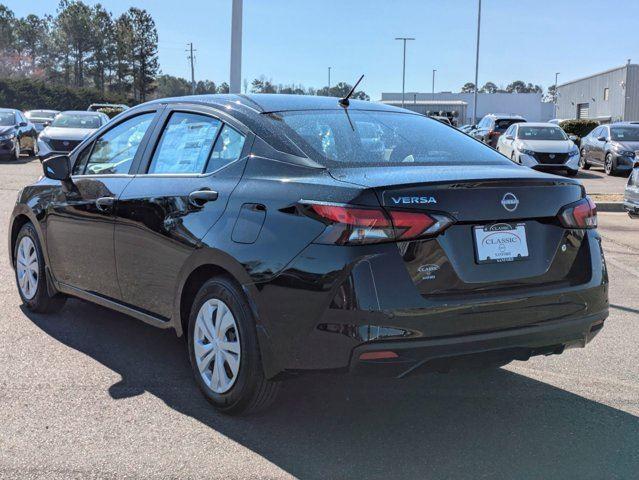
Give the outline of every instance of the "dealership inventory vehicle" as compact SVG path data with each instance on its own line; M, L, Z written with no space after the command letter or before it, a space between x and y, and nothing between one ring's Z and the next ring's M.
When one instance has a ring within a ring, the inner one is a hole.
M639 161L635 161L633 170L630 175L625 189L624 200L624 208L632 218L639 218Z
M31 110L25 112L25 115L29 120L35 127L37 132L39 133L45 128L51 124L56 115L61 112L54 110Z
M38 143L40 160L55 155L67 153L74 149L82 140L102 126L109 122L109 117L103 113L99 112L75 111L67 111L57 114L52 123L43 130L38 137Z
M621 122L597 127L586 136L582 138L580 148L580 164L582 168L587 170L593 165L603 166L606 175L615 175L620 174L629 175L637 158L636 152L639 151L639 124L632 122Z
M22 302L33 312L53 312L70 296L94 302L186 337L194 377L203 394L216 408L228 413L252 411L269 405L283 379L310 371L373 372L401 377L421 371L442 370L460 364L499 365L537 355L561 354L566 348L586 345L602 327L608 314L607 275L597 229L596 207L578 182L523 167L454 129L427 117L383 104L327 97L264 95L210 95L158 100L134 107L84 140L72 153L43 161L44 177L21 191L10 220L10 253Z
M474 129L468 134L494 148L496 148L499 137L514 123L526 122L526 119L518 115L506 114L489 114L484 116Z
M22 152L28 152L35 155L38 151L37 140L37 134L35 126L27 119L21 111L14 109L5 109L0 109L0 160L18 160Z
M512 124L499 139L497 145L497 150L515 162L538 170L551 171L564 171L570 176L575 176L578 172L580 150L559 126L548 123L536 123L528 122Z

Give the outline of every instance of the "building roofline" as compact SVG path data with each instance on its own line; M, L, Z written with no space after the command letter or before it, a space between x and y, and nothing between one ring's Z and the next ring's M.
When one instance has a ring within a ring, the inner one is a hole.
M609 73L626 68L629 66L637 66L637 64L624 64L624 65L616 67L603 71L585 76L557 85L557 89L558 88L589 79L595 77Z

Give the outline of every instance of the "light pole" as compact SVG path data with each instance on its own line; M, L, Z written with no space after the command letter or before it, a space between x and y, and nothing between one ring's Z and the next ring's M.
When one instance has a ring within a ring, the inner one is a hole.
M331 68L333 68L329 66L328 69L328 88L330 94L331 80Z
M402 108L404 107L405 97L405 76L406 54L406 42L408 41L415 40L415 38L407 37L396 37L395 40L403 40L403 58L402 81L402 103L401 101Z
M432 100L435 100L435 74L437 70L433 68L432 73Z
M557 117L557 106L558 94L557 90L558 78L560 72L556 72L555 75L554 94L554 115L556 119Z
M481 15L481 0L478 0L478 6L477 29L476 52L475 79L475 83L473 103L473 125L477 125L477 103L478 81L479 53L480 43L480 37Z
M243 0L232 0L231 44L230 75L229 89L230 93L241 93L241 67L242 45L242 14Z

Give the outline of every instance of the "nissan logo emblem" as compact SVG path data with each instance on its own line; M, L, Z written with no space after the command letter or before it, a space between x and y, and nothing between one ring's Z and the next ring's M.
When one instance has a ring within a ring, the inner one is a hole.
M501 201L502 206L508 211L510 212L514 212L517 208L519 204L519 201L517 197L512 193L508 192L503 197Z
M552 159L556 158L555 157L555 154L549 154L549 158Z

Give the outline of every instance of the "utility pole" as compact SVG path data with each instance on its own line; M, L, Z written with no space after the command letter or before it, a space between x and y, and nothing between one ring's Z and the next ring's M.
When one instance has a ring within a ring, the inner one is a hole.
M475 79L475 83L473 105L473 124L476 125L477 123L477 103L478 81L479 55L480 41L481 12L481 0L478 0L478 6L477 29L476 52Z
M242 46L242 14L243 0L232 0L232 13L231 36L231 48L230 71L230 82L229 89L230 93L241 93L241 68Z
M333 68L329 66L328 69L328 89L330 93L331 81L331 68Z
M435 69L433 69L432 74L432 99L434 102L435 98L435 74L437 70Z
M558 78L560 72L556 72L555 75L554 94L554 115L556 119L557 117L557 108L558 94L557 90Z
M403 58L402 81L402 101L401 103L403 109L405 100L405 77L406 55L406 42L408 41L415 40L415 38L407 37L396 37L395 40L399 40L403 41Z
M193 49L193 44L192 42L186 45L189 46L189 50L186 51L189 53L189 56L187 57L190 62L191 72L191 92L194 96L196 89L196 87L194 71L194 59L195 61L194 52L197 51Z

